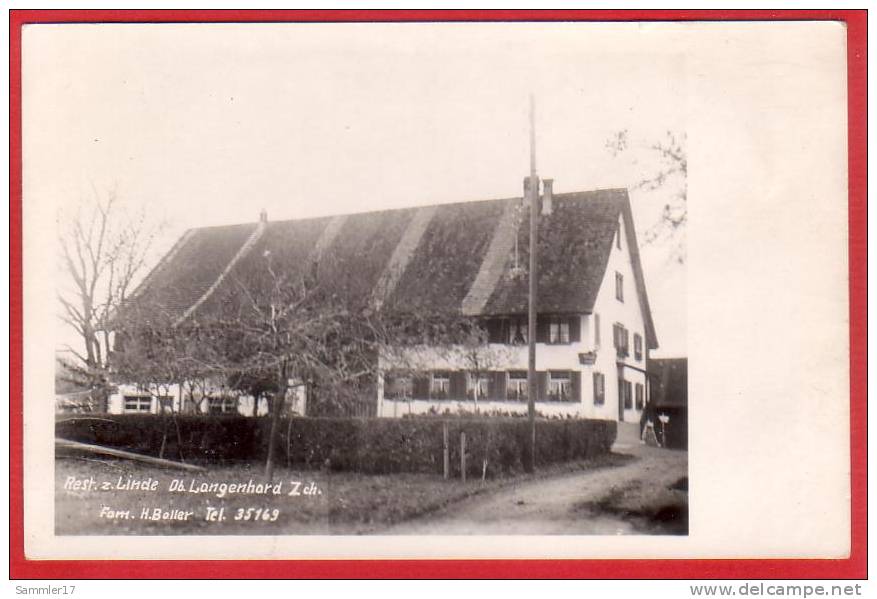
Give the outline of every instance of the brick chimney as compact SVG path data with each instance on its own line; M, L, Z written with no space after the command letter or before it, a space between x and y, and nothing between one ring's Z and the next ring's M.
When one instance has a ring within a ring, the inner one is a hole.
M547 178L549 179L543 179L543 188L542 207L541 214L544 216L548 216L552 214L553 206L553 179Z
M523 199L527 201L530 187L530 177L528 176L523 178ZM536 191L538 195L539 183L537 178Z
M267 223L268 218L267 215L267 211L263 208L260 212L260 214L259 219L261 223Z

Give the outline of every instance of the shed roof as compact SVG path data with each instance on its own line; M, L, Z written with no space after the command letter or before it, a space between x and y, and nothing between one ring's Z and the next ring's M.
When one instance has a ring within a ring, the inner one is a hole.
M648 370L652 380L652 387L653 401L657 407L687 407L688 403L687 396L687 358L665 358L661 359L649 359Z

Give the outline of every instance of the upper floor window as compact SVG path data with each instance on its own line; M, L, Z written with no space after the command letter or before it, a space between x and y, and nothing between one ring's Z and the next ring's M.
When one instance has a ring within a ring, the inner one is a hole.
M623 302L624 301L623 284L623 278L622 274L615 272L615 289L616 299Z
M570 326L569 319L565 318L552 317L549 321L549 343L554 344L566 344L570 343Z
M643 340L640 334L636 333L634 336L634 351L635 359L638 361L642 360L643 352Z
M613 327L613 335L614 345L617 351L617 355L620 357L625 357L629 355L629 336L628 331L622 324L615 324Z
M581 339L581 318L577 315L538 315L536 325L536 336L535 341L539 343L560 344L578 343ZM526 345L529 340L529 324L527 316L511 316L499 318L488 319L485 324L488 342L515 345Z
M507 393L507 398L511 400L528 400L528 388L527 371L511 371L508 376Z
M508 336L507 341L510 344L528 344L528 322L526 318L513 318L509 320Z
M569 371L551 371L549 374L548 395L550 400L561 401L566 401L570 399L572 394L572 386L571 375Z
M450 373L446 372L434 372L431 377L430 392L430 398L435 399L445 399L449 396L450 386Z
M593 375L594 399L594 405L603 405L605 402L605 375L601 373L595 372Z

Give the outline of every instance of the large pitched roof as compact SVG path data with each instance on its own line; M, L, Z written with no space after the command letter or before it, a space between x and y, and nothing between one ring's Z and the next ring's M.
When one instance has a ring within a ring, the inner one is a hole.
M158 306L177 321L212 310L231 293L229 281L253 276L268 255L275 270L298 272L329 256L364 289L370 290L378 304L390 302L416 309L456 310L474 316L519 314L527 312L527 280L514 265L528 266L529 215L521 197L354 214L350 215L192 229L186 233L135 292L132 303ZM539 218L539 312L560 314L591 313L603 279L619 215L624 215L649 346L657 345L641 269L627 191L612 189L554 195L552 215Z

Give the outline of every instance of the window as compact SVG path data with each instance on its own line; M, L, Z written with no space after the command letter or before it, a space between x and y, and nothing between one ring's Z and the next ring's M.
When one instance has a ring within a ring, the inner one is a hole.
M572 399L571 375L569 371L551 371L549 374L548 399L554 401L568 401Z
M528 389L527 372L523 371L511 371L509 373L507 389L507 399L520 401L528 399Z
M387 374L385 378L385 384L384 397L387 399L408 399L413 397L414 387L412 378L409 376L404 376Z
M596 372L593 375L594 397L594 405L604 405L605 401L605 378L604 374Z
M150 396L124 396L124 412L150 412L151 408L152 400Z
M616 299L622 302L624 301L623 288L623 276L619 273L615 272L616 294Z
M208 397L208 410L210 414L228 414L237 413L237 399L233 397Z
M613 327L613 340L619 359L629 355L629 337L627 329L622 325L616 323Z
M505 319L495 318L485 320L485 325L488 343L507 343L507 331L506 333L507 322Z
M569 320L566 318L552 317L549 321L549 343L554 344L570 344L570 329Z
M490 379L489 375L482 373L476 376L474 373L469 373L467 384L467 396L471 399L486 399L488 395L490 383Z
M158 396L158 401L161 412L173 412L173 397L167 396Z
M601 343L600 318L599 313L594 313L594 348L599 349Z
M627 381L622 378L619 378L619 402L623 404L624 409L633 409L632 387L631 382Z
M509 320L508 339L508 344L518 344L522 345L528 343L528 320L525 318L513 318Z
M636 361L642 361L643 349L642 337L637 332L634 336L634 352Z
M430 399L444 399L448 398L450 389L450 374L447 372L434 372L432 376L430 387Z
M635 402L636 410L642 410L644 406L644 388L642 384L638 383L635 386Z

